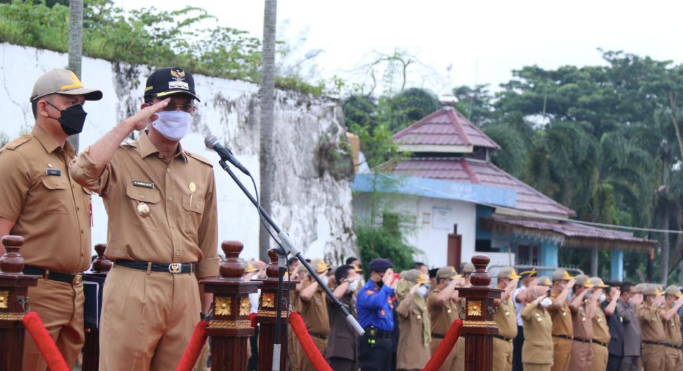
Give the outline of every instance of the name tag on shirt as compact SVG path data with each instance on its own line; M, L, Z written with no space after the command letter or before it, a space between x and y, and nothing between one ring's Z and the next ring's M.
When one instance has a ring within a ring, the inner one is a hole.
M152 182L147 182L135 180L133 180L132 183L134 186L139 187L151 189L154 189L155 187L154 183Z
M61 170L57 169L46 169L46 175L49 176L61 176Z

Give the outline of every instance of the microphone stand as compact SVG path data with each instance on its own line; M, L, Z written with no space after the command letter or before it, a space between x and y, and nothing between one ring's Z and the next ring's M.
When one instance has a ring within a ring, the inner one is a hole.
M283 250L278 252L278 265L279 269L278 280L278 288L276 300L278 304L277 310L275 342L273 350L273 365L272 370L279 371L281 347L280 339L281 335L281 307L283 292L283 284L286 261L286 256L290 253L295 256L306 269L333 302L343 313L347 321L361 337L365 332L354 317L349 313L341 302L337 299L329 288L324 284L319 276L306 260L301 251L296 248L287 233L281 230L268 214L246 188L242 182L238 179L224 159L218 162L258 210L261 216L276 232L280 241L276 240Z

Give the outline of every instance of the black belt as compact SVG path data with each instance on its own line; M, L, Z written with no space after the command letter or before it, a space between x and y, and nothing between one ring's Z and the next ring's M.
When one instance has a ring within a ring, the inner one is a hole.
M565 339L569 340L573 340L574 338L570 336L566 335L552 335L553 337Z
M431 336L433 338L440 339L444 339L445 337L445 335L438 334L432 333Z
M366 333L365 336L376 338L384 338L389 339L392 337L392 333L390 332L385 331L377 329L375 326L370 326L365 329Z
M681 348L681 347L671 344L667 343L663 343L664 346L675 349L680 350Z
M82 274L80 273L74 274L64 273L53 271L47 269L26 265L28 266L24 266L23 273L27 275L37 275L41 276L45 279L67 283L74 285L78 285L82 283Z
M513 340L512 338L508 338L500 335L493 335L493 337L504 340L505 341L512 342Z
M647 340L643 340L641 341L645 344L654 345L659 345L664 346L667 344L663 342L651 341Z
M156 272L162 272L174 274L185 274L194 273L196 270L196 263L168 263L170 264L153 263L131 260L116 260L115 265L133 269L146 271L148 270Z
M593 338L592 343L600 345L606 348L608 348L609 343L604 343L594 339Z
M309 336L310 334L313 338L314 337L324 340L327 340L328 338L328 336L312 332L309 332Z
M587 343L591 343L594 341L591 339L586 339L575 337L574 336L573 340L578 342Z

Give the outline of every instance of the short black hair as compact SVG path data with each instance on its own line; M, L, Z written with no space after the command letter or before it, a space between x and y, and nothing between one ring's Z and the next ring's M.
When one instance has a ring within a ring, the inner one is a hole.
M31 101L31 106L34 118L35 119L37 119L37 105L39 101L39 99L34 99L36 100Z
M627 281L626 281L621 284L621 294L627 293L629 292L631 287L635 286L635 284L631 282Z
M297 260L298 262L298 258L294 257L290 257L292 258L289 258L287 264L290 265L294 264Z
M414 262L412 268L415 269L419 269L423 266L427 267L425 266L427 265L421 262Z
M353 266L346 264L338 267L334 272L335 278L338 284L341 284L343 279L347 278L350 270L356 270Z
M352 263L359 260L358 258L354 257L350 257L346 259L345 264L348 265L352 265Z

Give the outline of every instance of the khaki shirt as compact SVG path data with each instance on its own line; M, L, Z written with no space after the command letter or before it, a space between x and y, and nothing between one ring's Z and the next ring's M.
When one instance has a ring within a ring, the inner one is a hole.
M584 301L574 313L573 311L573 331L574 337L582 339L589 340L593 338L593 329L592 324L593 310L595 309L588 308L588 300L584 300Z
M77 182L99 194L103 198L108 215L108 243L105 255L111 260L126 259L158 263L198 263L196 277L201 278L214 277L218 274L219 262L217 255L217 217L215 179L211 164L207 159L181 149L168 164L163 161L162 156L143 131L138 140L126 142L119 147L110 163L106 164L93 162L88 155L89 148L70 164L72 175ZM149 207L149 217L143 217L137 210L142 203Z
M513 305L511 297L508 297L506 301L502 302L497 308L497 312L494 316L494 320L498 327L499 335L509 339L514 339L517 335L517 317L514 305Z
M574 336L573 329L573 325L572 320L571 311L566 300L565 303L557 310L553 309L549 309L548 311L552 319L552 335L563 335L572 337ZM554 301L560 294L551 293L550 299Z
M637 312L637 316L641 331L641 339L644 340L658 342L666 342L666 337L663 322L659 313L660 309L657 304L648 305L646 302L642 302L638 307Z
M611 339L609 328L606 317L602 309L599 304L596 304L595 315L592 320L593 339L603 343L609 343Z
M399 303L396 309L399 321L399 340L397 350L397 369L414 370L414 369L421 370L427 363L431 357L431 352L428 346L424 346L424 322L422 317L423 313L414 303L414 299L417 294L412 294L408 293Z
M68 165L75 155L75 149L66 142L64 149L56 142L39 126L35 125L30 134L23 135L7 144L0 152L0 178L2 182L0 196L0 217L16 223L9 233L24 237L25 241L20 252L24 259L25 264L65 273L79 273L89 268L91 260L91 206L90 192L75 182L69 171Z
M438 305L436 301L438 294L443 290L437 287L429 295L427 299L427 307L431 322L431 333L434 334L444 336L448 331L452 323L458 318L458 314L455 301L449 299L442 305Z
M675 313L671 320L668 321L664 321L663 325L664 325L666 336L666 343L674 345L680 347L683 342L681 331L680 316ZM665 306L665 310L669 310L672 308L669 306Z
M522 359L524 363L539 364L552 364L553 360L553 348L552 333L553 324L549 312L541 308L533 302L526 305L523 310L521 315L523 322L524 336L525 338L522 350Z
M329 335L330 331L330 326L326 295L322 288L319 287L313 295L310 301L300 300L300 313L309 332L325 336ZM310 280L306 280L302 286L302 290L309 286L312 282Z

